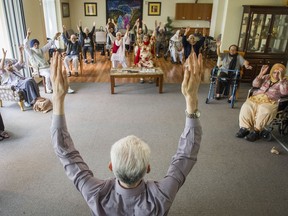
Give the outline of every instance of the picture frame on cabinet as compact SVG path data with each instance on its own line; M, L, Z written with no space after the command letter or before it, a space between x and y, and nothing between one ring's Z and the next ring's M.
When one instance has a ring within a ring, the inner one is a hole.
M63 18L68 17L70 17L70 14L69 3L62 3L61 7L62 5L62 16Z
M85 16L97 16L97 3L90 2L86 2L85 4L84 2L84 12Z
M161 2L148 2L148 16L160 16L161 14Z

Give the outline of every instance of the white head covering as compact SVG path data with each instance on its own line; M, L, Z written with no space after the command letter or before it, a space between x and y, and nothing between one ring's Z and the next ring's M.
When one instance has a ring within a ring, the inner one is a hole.
M176 42L181 40L180 34L180 30L177 30L175 34L172 36L170 40L175 41Z

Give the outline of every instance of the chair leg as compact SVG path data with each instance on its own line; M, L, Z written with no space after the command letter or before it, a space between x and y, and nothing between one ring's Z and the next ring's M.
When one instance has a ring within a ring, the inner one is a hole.
M0 98L0 107L2 107L2 100Z
M20 107L21 111L24 111L24 104L23 100L19 101L18 103Z
M42 84L44 87L44 92L47 93L46 85L46 81L44 76L42 76Z

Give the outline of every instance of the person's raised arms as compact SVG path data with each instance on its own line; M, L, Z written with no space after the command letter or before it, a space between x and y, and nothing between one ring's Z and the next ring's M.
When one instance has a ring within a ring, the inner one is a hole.
M191 53L186 61L186 65L184 71L184 76L181 89L186 101L186 112L189 114L195 113L198 108L198 92L199 86L201 82L201 75L203 72L203 65L202 54L199 54L198 59L195 52L194 52L192 53Z
M68 86L67 74L65 70L62 70L62 61L61 56L58 52L54 52L53 55L51 62L51 80L53 88L53 95L52 99L53 103L53 114L56 115L63 115L65 114L64 109L64 101L66 94L68 90Z

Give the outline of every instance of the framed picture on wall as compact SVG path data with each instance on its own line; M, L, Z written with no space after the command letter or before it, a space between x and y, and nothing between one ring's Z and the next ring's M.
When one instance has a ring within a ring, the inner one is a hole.
M148 5L148 16L160 16L161 14L161 2L149 2Z
M85 16L97 16L97 3L87 2L88 3L84 3L84 10Z
M70 15L69 3L62 3L62 16L65 17L69 17Z
M117 22L118 29L126 29L127 24L129 24L132 28L138 18L141 22L142 20L143 6L143 0L106 0L106 20L110 19L115 21L116 24Z

